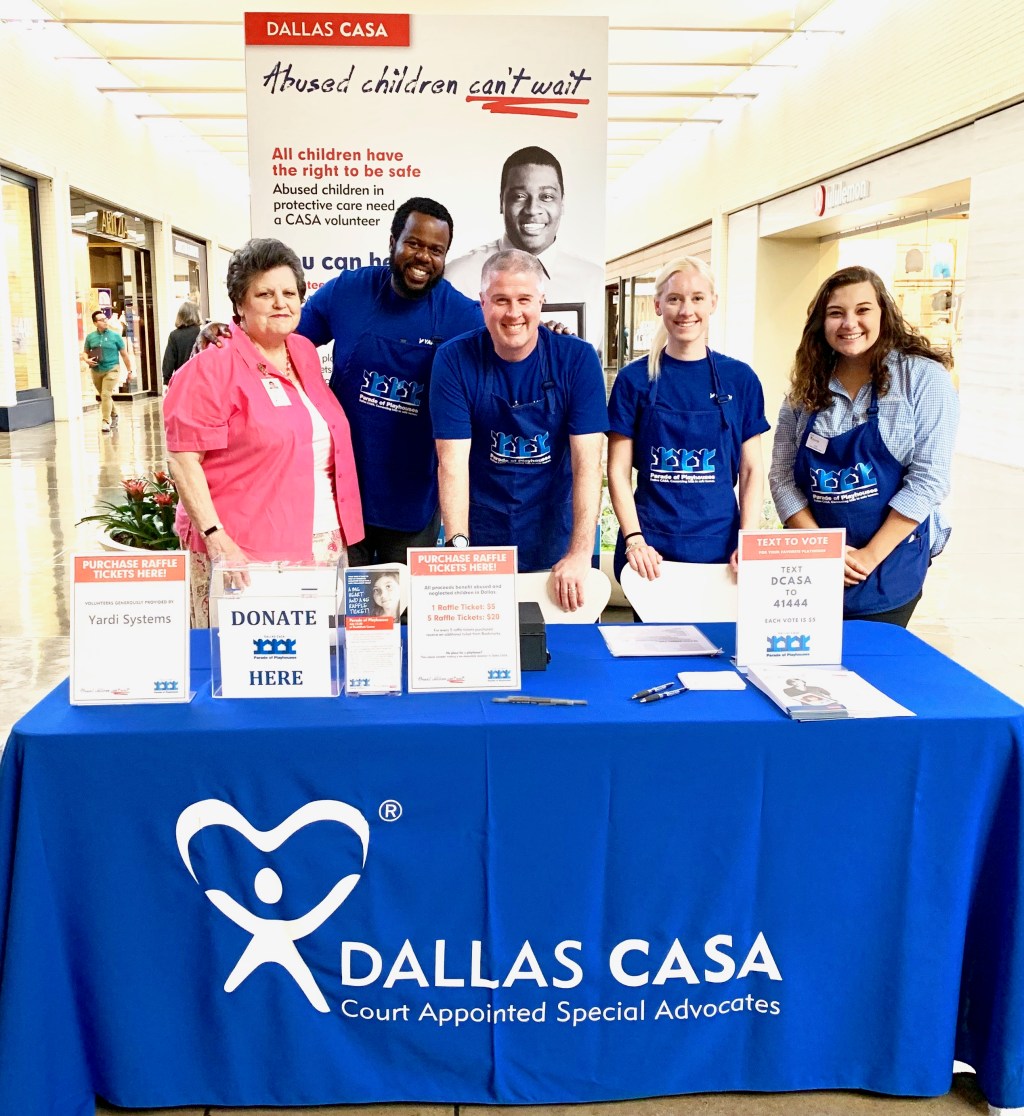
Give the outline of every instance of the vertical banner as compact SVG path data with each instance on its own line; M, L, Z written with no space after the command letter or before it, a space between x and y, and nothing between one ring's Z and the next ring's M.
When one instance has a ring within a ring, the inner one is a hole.
M499 247L517 247L539 256L547 272L548 317L558 319L601 348L603 313L607 90L607 20L602 18L250 12L245 15L247 108L253 233L283 239L300 255L311 291L341 271L387 261L391 221L397 207L412 196L428 196L448 207L455 225L445 277L470 297L478 296L481 265Z

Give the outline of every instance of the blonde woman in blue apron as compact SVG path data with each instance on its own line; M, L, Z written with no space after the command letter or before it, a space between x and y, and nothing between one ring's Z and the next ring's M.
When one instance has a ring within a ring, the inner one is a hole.
M763 481L760 435L767 429L762 388L753 370L745 363L712 351L707 345L708 321L718 302L710 268L697 257L682 257L665 266L655 280L655 310L660 320L649 355L624 367L617 376L610 398L608 470L610 495L620 526L614 562L617 578L627 563L644 578L658 577L660 561L735 564L738 530L758 527L762 511ZM631 479L634 467L638 473L635 493Z
M943 548L951 531L939 508L950 487L951 461L959 413L958 399L948 370L952 360L906 323L877 273L862 267L848 267L829 276L812 301L792 372L790 392L780 412L769 480L779 516L789 528L846 527L845 617L907 625L920 597L929 563Z

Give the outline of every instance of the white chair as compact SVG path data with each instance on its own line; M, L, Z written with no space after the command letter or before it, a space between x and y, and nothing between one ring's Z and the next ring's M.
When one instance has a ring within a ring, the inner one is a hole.
M641 620L647 622L691 623L736 621L737 615L737 587L735 578L728 564L704 564L663 561L660 566L660 577L649 580L641 577L628 565L622 570L621 583L625 595Z
M600 568L609 580L611 587L611 593L608 602L610 606L624 608L629 607L629 603L623 592L620 584L614 574L614 552L602 550L600 554Z
M517 596L519 601L535 601L539 604L544 621L551 624L590 624L598 620L607 605L611 591L611 585L606 575L599 570L591 568L588 572L583 588L584 604L574 612L564 611L553 594L551 570L544 570L527 573L516 573Z

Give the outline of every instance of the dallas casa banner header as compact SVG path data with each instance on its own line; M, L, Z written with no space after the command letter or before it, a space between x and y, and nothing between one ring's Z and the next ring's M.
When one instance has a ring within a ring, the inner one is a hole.
M328 15L324 13L245 13L245 45L272 45L283 41L296 45L320 45L325 44L355 46L409 46L409 16L405 14L362 14Z
M517 247L540 257L547 273L546 300L569 328L600 345L603 328L607 89L607 19L540 16L524 22L503 17L425 16L392 13L246 13L246 77L253 234L281 238L300 254L310 292L341 271L388 262L394 211L411 196L430 196L451 211L454 228L444 276L470 298L478 297L482 264L498 247Z

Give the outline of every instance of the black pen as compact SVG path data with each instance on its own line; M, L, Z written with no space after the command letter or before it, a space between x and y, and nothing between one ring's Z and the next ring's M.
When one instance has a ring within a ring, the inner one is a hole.
M682 688L665 690L664 688L659 688L660 692L652 693L645 697L639 699L639 703L647 703L672 697L687 692L687 687L680 687Z
M492 703L543 705L558 706L582 706L587 705L586 699L576 699L545 697L526 695L515 695L504 697L492 697Z
M642 690L632 695L630 700L641 700L649 696L672 688L677 685L677 682L673 681L658 686Z

